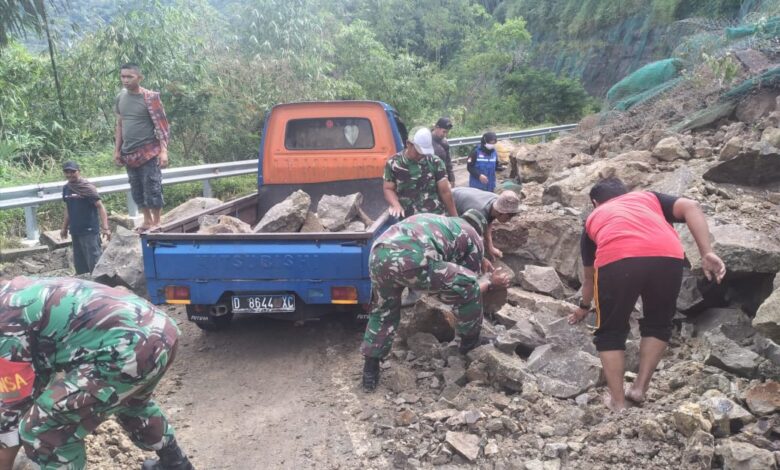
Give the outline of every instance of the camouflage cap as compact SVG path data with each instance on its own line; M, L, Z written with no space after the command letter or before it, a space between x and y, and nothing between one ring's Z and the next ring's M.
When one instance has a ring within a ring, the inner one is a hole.
M481 236L483 236L487 225L487 221L485 217L479 210L473 209L469 209L461 215L461 218L467 221L477 232Z

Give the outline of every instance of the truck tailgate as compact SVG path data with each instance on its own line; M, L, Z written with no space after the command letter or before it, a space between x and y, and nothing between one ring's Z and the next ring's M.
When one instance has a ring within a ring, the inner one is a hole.
M314 243L311 239L298 242L281 240L250 244L240 240L178 240L155 242L152 247L156 279L231 280L281 280L288 279L307 280L330 279L354 279L368 276L365 244L372 240L324 240Z

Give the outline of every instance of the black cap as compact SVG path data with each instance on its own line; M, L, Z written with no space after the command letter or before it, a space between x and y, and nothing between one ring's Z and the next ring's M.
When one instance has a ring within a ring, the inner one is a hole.
M80 169L79 165L76 162L72 161L68 161L63 164L63 171L79 171Z
M452 121L447 117L442 117L436 122L435 127L450 130L453 126Z

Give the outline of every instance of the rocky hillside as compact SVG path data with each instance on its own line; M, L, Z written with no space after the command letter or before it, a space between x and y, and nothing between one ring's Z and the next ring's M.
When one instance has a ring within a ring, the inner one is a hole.
M621 79L647 63L671 57L678 57L695 62L700 62L702 51L712 55L714 50L723 47L721 36L727 27L757 20L780 13L778 2L763 0L720 0L698 1L663 0L635 1L575 1L565 0L541 2L526 0L505 0L498 5L495 12L497 17L523 16L533 37L533 45L530 52L534 63L557 73L581 79L587 91L596 96L604 96L607 90Z

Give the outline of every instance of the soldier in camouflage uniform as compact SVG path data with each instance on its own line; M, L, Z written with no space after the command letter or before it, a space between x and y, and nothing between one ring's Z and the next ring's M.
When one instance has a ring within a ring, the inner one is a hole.
M461 339L460 352L465 353L480 344L480 333L483 316L481 294L492 286L507 287L509 279L499 271L479 276L484 252L481 238L487 224L485 217L477 210L468 210L460 218L429 214L421 214L410 217L392 227L379 237L373 246L369 261L372 284L372 304L361 350L365 358L363 381L364 390L373 392L379 381L379 362L389 354L395 332L400 321L401 293L405 287L437 293L443 302L456 306L457 331Z
M136 445L145 450L155 450L161 459L144 462L143 469L192 470L192 466L177 444L171 426L151 396L160 379L173 361L179 332L175 322L151 304L127 291L77 279L17 277L8 281L0 281L0 470L10 470L21 441L28 456L44 469L84 469L86 462L84 438L109 416L114 415Z
M383 187L385 198L389 205L389 213L399 219L422 213L428 213L457 216L445 165L434 153L431 131L426 128L417 128L412 131L403 151L390 157L385 166Z

